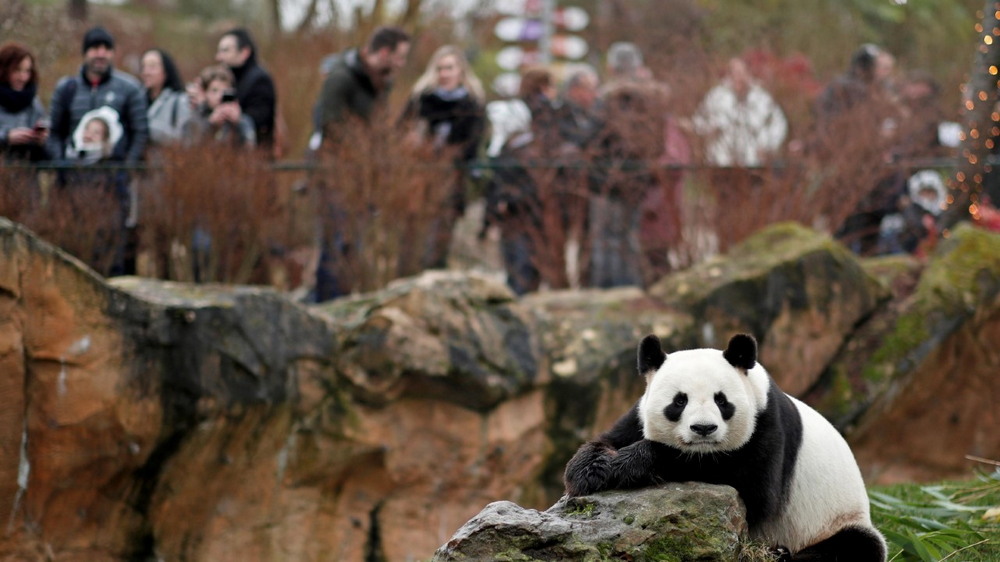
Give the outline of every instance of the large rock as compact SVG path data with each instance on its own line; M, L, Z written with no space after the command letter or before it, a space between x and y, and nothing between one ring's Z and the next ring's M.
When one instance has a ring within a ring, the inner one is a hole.
M871 388L874 400L851 433L851 443L869 481L889 482L967 477L975 463L967 459L967 455L996 459L1000 456L1000 381L996 375L1000 370L1000 320L1000 236L964 224L941 242L914 289L893 308L891 325L879 333L867 333L868 338L854 346L854 357L841 360L850 363Z
M744 507L735 490L731 487L696 483L678 483L637 491L611 491L584 497L564 497L546 511L525 509L509 501L496 502L489 505L458 530L452 538L435 553L433 562L503 560L531 561L674 560L690 560L728 562L738 559L741 545L747 531Z
M879 376L871 376L874 371L869 364L877 350L882 346L885 335L894 330L914 291L926 264L912 256L905 254L865 259L862 263L863 268L890 290L892 296L888 302L859 324L827 367L819 384L800 397L822 413L843 432L850 433L860 417L885 388L884 379Z
M132 503L142 492L122 485L151 461L163 427L164 407L159 394L164 365L133 361L135 349L124 318L135 312L131 299L112 289L78 262L4 220L0 225L0 410L0 505L6 506L4 535L0 540L0 554L30 551L44 543L56 553L73 552L76 559L101 560L119 559L129 551L134 533L143 526L144 516Z
M504 286L476 276L434 273L400 282L383 291L308 310L283 300L290 313L267 308L267 294L241 307L239 321L224 321L232 313L228 288L212 287L207 295L184 295L177 286L139 279L117 281L119 287L150 301L165 293L187 316L193 312L206 320L187 328L187 340L211 343L211 352L188 357L190 370L214 381L220 388L208 393L196 388L186 397L209 408L197 423L176 438L151 489L149 520L156 552L170 559L214 560L241 557L254 560L360 560L374 556L398 561L426 556L480 505L499 497L519 498L541 469L546 448L544 395L538 387L537 351L523 314ZM224 368L233 358L248 369L268 363L260 382L276 376L284 385L259 384L253 392L219 400L215 395L248 383ZM224 345L232 340L260 339L253 345ZM269 325L286 326L278 334Z
M800 396L816 384L828 364L841 348L857 324L872 314L889 296L887 289L868 273L848 250L828 237L793 223L783 223L767 228L734 248L727 255L718 257L666 278L649 289L650 295L697 318L697 339L692 345L722 348L732 333L742 331L754 334L759 342L761 360L784 391Z
M432 270L420 277L398 280L379 292L336 301L321 308L334 324L342 328L337 339L336 367L369 402L385 404L405 396L434 398L486 411L509 399L538 386L538 350L528 316L507 287L488 277Z

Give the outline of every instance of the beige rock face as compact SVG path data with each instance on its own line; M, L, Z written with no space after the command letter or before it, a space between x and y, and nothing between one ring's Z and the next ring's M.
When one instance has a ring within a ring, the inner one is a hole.
M129 541L128 530L140 522L119 483L146 461L160 428L161 413L154 385L140 379L141 373L123 360L127 355L120 327L113 315L123 303L100 279L24 233L8 227L0 240L0 288L3 361L0 448L3 452L0 505L9 506L8 535L18 535L27 528L43 529L45 541L83 552L121 553ZM100 545L93 544L95 536L100 536Z
M798 385L813 384L839 342L850 341L858 318L884 298L848 255L792 228L764 233L767 248L783 247L782 259L740 275L738 264L721 262L694 277L679 276L647 293L637 289L543 293L518 300L500 283L474 274L433 272L396 283L384 290L315 307L303 307L270 290L247 287L195 286L123 277L107 282L17 226L0 219L0 553L0 560L115 561L153 558L196 561L391 560L428 559L458 528L491 502L505 499L534 510L549 506L561 495L561 470L579 444L604 430L641 395L643 383L636 373L634 348L644 334L655 333L672 349L708 344L706 333L722 340L730 329L751 330L761 338L768 367L780 374L801 363L808 374ZM996 427L996 404L996 295L984 289L944 340L919 340L925 351L894 363L893 383L871 387L900 399L878 402L858 432L858 454L867 472L924 477L955 473L954 455L1000 456L1000 443L982 428Z
M886 483L969 477L976 463L967 459L966 454L997 460L1000 447L1000 389L997 376L1000 371L1000 350L995 343L1000 337L1000 311L994 311L946 340L925 358L917 369L907 376L905 385L899 385L896 398L885 396L868 415L853 440L856 455L870 480Z
M0 417L0 499L10 510L0 542L0 559L124 560L153 555L172 560L362 560L373 554L395 561L426 557L472 514L497 497L525 498L521 491L539 474L549 448L545 429L545 395L537 385L536 356L530 336L503 285L434 277L317 315L268 291L245 288L197 287L122 278L112 287L61 253L9 223L0 224ZM525 350L520 363L507 345Z

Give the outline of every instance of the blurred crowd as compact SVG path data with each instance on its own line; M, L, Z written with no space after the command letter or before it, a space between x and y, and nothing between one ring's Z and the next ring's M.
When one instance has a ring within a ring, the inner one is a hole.
M522 67L518 89L490 100L460 46L446 45L435 51L411 89L404 109L391 118L401 144L451 164L446 191L429 227L405 244L406 266L399 271L445 267L452 234L472 190L486 200L480 235L497 234L508 285L519 295L550 285L608 287L651 284L677 265L675 250L684 230L684 178L694 166L710 169L714 197L709 221L720 233L754 210L746 205L763 180L761 170L779 168L796 159L833 159L847 137L867 137L880 163L953 155L960 133L939 105L939 85L927 72L900 72L891 53L868 43L849 56L844 73L828 83L816 99L814 133L793 138L786 113L744 58L733 57L690 116L672 110L670 85L654 76L637 45L620 41L608 47L601 70L585 64ZM115 39L108 30L96 26L82 35L80 72L59 79L47 105L38 97L39 71L30 47L10 41L0 46L0 149L6 162L58 162L55 194L73 190L108 202L114 230L97 250L110 256L110 275L134 273L126 244L135 220L134 165L155 159L158 150L173 146L249 151L266 161L282 157L289 133L279 112L274 81L259 59L251 33L239 27L220 36L214 63L185 83L171 54L154 47L142 53L138 78L115 67ZM380 27L361 45L326 57L319 66L324 81L314 105L306 160L318 164L308 183L329 195L315 211L328 219L318 235L319 258L310 299L323 302L354 289L342 265L349 259L363 259L365 247L347 243L351 221L366 220L338 198L335 183L320 164L336 162L339 148L359 143L359 133L388 111L388 94L400 70L408 63L412 37L399 27ZM936 232L935 221L946 202L945 182L939 170L892 167L854 180L869 183L850 215L829 230L861 256L915 251ZM193 253L209 250L212 237L196 225L191 235ZM723 252L734 237L717 236L714 245ZM27 165L22 189L37 189Z

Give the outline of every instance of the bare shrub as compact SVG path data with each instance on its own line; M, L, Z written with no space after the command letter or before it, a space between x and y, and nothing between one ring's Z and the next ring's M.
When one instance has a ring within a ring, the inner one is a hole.
M849 216L861 212L875 212L884 205L891 193L875 190L879 182L900 172L900 168L887 160L888 150L894 139L890 133L881 129L884 116L875 106L857 108L843 115L824 129L815 129L801 141L804 148L783 153L782 158L760 168L723 168L699 167L691 172L688 193L693 198L687 207L695 213L688 218L702 223L695 230L714 234L713 250L725 251L754 232L774 222L795 221L834 235Z
M35 169L21 165L15 165L7 164L0 160L0 215L13 221L28 225L35 222L35 214L40 210L42 197Z
M436 153L429 147L408 145L401 130L383 116L368 124L355 120L338 127L338 141L327 143L321 154L321 168L312 176L317 208L327 250L333 252L332 261L324 264L344 284L343 291L367 291L383 287L391 280L419 272L433 250L436 220L446 220L453 211L448 200L458 180L452 160L455 155L448 151Z
M124 224L125 200L120 170L101 168L73 168L62 170L63 181L56 183L51 173L38 174L34 169L22 166L12 166L0 169L0 215L23 224L40 236L74 256L102 275L120 273L124 258L126 235Z
M196 148L178 148L165 151L162 158L163 170L141 183L140 204L141 243L139 250L152 258L153 266L152 275L172 280L238 283L271 283L272 253L288 247L294 243L288 229L288 203L279 193L279 185L267 162L257 153L210 145Z
M579 249L577 271L586 267L589 260L589 249L586 243L586 222L590 169L573 160L557 161L539 159L529 162L527 173L536 195L525 200L526 210L510 227L525 233L529 239L533 253L532 259L541 283L552 289L565 288L579 284L579 280L569 278L572 272L567 263L567 244L574 243Z

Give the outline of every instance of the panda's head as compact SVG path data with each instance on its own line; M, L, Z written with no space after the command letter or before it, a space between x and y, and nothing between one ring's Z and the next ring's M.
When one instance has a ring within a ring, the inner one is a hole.
M757 343L750 335L738 334L731 339L726 350L702 349L679 351L667 355L662 349L659 338L651 335L641 341L638 351L638 371L647 378L647 388L638 406L645 438L691 453L707 453L737 450L753 436L757 413L766 408L769 376L757 362Z

